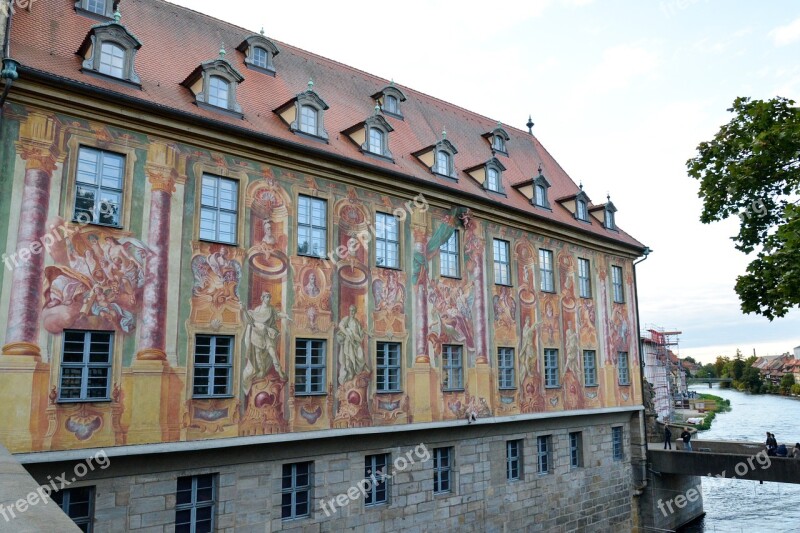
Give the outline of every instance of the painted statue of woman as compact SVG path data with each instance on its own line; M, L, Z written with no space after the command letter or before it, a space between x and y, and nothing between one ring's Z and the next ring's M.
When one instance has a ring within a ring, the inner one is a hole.
M279 319L290 319L288 315L279 311L271 303L271 294L265 291L261 297L261 304L251 310L244 310L244 317L247 324L244 337L245 342L247 366L244 372L243 386L245 391L249 390L250 385L254 379L264 378L273 366L280 378L285 380L286 376L278 360L276 346L279 333L277 327Z
M352 379L360 372L367 368L364 352L362 344L365 337L365 333L360 323L356 318L356 305L351 305L349 309L349 315L341 320L339 324L336 336L340 345L339 364L340 362L339 379L339 384L343 384Z

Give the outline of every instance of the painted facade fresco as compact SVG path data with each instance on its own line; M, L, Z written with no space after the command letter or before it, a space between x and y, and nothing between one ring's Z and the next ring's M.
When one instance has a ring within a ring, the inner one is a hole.
M487 221L477 213L457 205L445 206L359 189L285 168L262 164L73 119L18 108L9 118L20 122L19 147L35 132L47 153L20 153L16 167L2 170L18 176L10 195L47 216L22 218L7 237L17 251L49 224L66 227L66 236L3 278L0 321L8 325L0 367L18 369L14 380L4 376L2 398L17 415L2 431L11 451L62 449L384 425L614 406L636 404L639 392L630 260ZM75 152L80 145L126 153L125 222L114 227L72 223ZM68 403L59 399L65 330L111 331L114 335L109 398L101 402ZM234 246L202 240L198 231L199 181L204 174L235 180L238 185L238 237ZM230 394L212 398L194 397L198 336L219 335L231 338ZM299 196L325 200L328 249L316 256L298 254ZM320 341L326 349L321 391L302 392L295 366L298 341ZM375 265L375 213L391 213L399 224L399 269ZM376 344L400 343L400 389L385 393L377 390ZM460 278L439 276L439 248L457 231L461 242ZM501 286L493 282L492 243L495 237L510 242L511 284ZM499 388L497 348L514 348L514 387ZM463 386L448 382L444 349L448 345L463 349ZM553 251L556 286L553 292L540 291L539 249ZM591 260L593 298L577 296L577 257ZM624 267L626 304L610 303L611 265ZM558 387L545 387L543 349L558 349ZM584 386L584 350L597 352L597 386ZM618 385L617 356L621 352L630 353L631 385ZM32 120L48 126L25 129Z

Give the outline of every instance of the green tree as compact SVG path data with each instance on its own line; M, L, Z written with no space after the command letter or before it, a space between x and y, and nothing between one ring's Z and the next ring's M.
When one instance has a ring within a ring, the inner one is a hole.
M735 357L731 364L732 368L732 376L736 381L741 380L746 364L740 351L737 349Z
M779 387L782 394L787 395L791 392L792 387L795 383L794 375L791 373L787 373L783 375L779 384Z
M745 387L748 390L753 393L758 393L762 391L763 381L759 370L751 366L744 370L741 382Z
M782 317L792 308L800 304L800 217L797 197L800 193L800 113L793 100L777 97L767 101L737 98L729 110L735 115L710 141L699 143L697 156L687 161L688 175L700 181L699 196L705 201L700 219L704 224L726 219L732 216L740 216L739 233L732 238L737 249L747 254L756 254L748 266L746 274L739 276L735 286L743 312L760 314L772 320L776 317Z
M718 377L723 377L723 373L726 365L729 361L729 358L725 356L717 356L714 364L715 370L715 375Z

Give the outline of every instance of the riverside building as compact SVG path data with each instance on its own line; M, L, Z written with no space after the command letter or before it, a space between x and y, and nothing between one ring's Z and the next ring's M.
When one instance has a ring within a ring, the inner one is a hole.
M642 456L642 405L633 262L646 248L617 225L612 201L593 203L540 144L530 129L523 131L309 52L162 0L58 0L14 10L6 61L0 160L0 247L4 264L0 272L0 403L4 408L0 441L40 484L104 449L108 468L94 468L62 490L56 501L83 531L429 531L575 530L623 530L633 522L632 500Z

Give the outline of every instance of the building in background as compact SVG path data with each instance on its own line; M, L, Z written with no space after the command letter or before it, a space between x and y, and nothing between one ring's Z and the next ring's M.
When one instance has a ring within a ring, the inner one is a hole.
M662 327L650 325L645 327L641 335L644 364L644 377L654 388L654 404L658 421L667 422L672 420L676 401L683 399L688 391L686 372L681 361L672 350L678 348L680 331L667 331Z
M103 449L111 465L88 472L60 494L58 503L85 531L280 530L366 528L379 523L388 530L628 529L632 522L632 492L640 477L644 445L633 265L645 247L618 226L612 201L594 204L531 133L511 127L383 79L161 0L123 0L117 8L110 0L67 0L35 4L14 14L9 48L20 72L4 104L0 161L3 194L0 198L0 321L4 326L0 374L0 440L40 483Z

